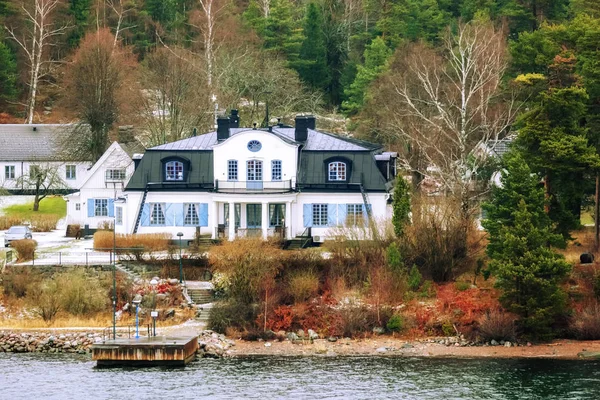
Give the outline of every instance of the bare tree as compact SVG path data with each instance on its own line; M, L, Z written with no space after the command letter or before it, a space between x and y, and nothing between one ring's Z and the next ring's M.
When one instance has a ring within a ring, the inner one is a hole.
M61 4L61 0L30 0L18 2L24 22L21 29L5 26L10 38L15 41L25 54L29 70L27 83L28 89L26 123L32 124L33 120L40 80L48 73L52 64L57 61L50 59L48 48L53 45L53 41L56 36L64 34L69 25L56 26L54 18L57 8Z
M16 181L18 185L33 192L34 198L33 211L38 211L40 202L55 189L63 189L68 186L61 177L57 166L49 163L41 163L39 164L30 165L29 174L23 174Z
M108 134L113 125L123 115L127 115L128 109L134 106L139 95L136 78L137 62L131 50L120 45L114 46L114 37L108 28L101 28L100 31L88 33L82 41L80 46L68 68L65 77L66 102L76 113L82 125L74 131L72 136L69 140L70 150L73 156L80 159L91 159L94 163L101 157L108 145Z
M391 117L389 128L400 139L408 145L421 161L416 165L408 156L404 158L405 167L413 172L418 167L418 174L441 183L444 190L460 199L465 219L472 210L472 194L479 172L488 160L490 145L501 136L506 134L514 118L516 108L513 101L501 98L501 80L507 65L507 53L505 37L502 32L485 23L473 22L459 25L455 33L447 32L441 54L436 52L422 44L418 44L409 49L408 55L398 53L398 57L406 57L403 69L392 71L389 82L392 96L384 104Z
M158 49L147 57L145 71L143 75L143 84L146 89L142 98L142 118L149 135L147 141L149 145L157 145L171 141L175 141L190 136L195 127L201 131L212 126L213 120L206 83L203 78L204 66L202 58L192 52L176 47Z

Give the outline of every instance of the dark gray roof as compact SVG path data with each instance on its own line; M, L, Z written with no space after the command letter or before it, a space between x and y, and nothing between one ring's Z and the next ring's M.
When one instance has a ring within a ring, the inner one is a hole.
M60 143L75 125L71 124L0 124L0 161L51 161L60 160Z
M305 143L304 150L313 151L369 151L380 148L382 146L355 139L317 131L309 128L307 142ZM213 131L205 134L154 147L150 150L212 150L213 146L217 144L217 133ZM273 127L272 133L289 143L301 144L294 140L294 136L295 128L287 128ZM230 128L231 137L239 133L251 130L251 128Z
M488 141L487 145L490 150L496 155L499 157L501 157L506 153L508 152L513 140L512 138L506 138L504 139L496 140L492 140Z

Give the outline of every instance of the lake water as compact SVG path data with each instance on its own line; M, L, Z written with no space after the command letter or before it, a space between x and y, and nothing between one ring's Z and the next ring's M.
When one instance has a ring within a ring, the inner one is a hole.
M185 369L97 369L88 356L31 353L25 354L0 353L0 399L196 399L200 398L233 399L241 398L254 399L289 398L296 400L303 399L556 399L600 399L600 361L539 360L394 358L378 357L309 357L303 358L253 357L229 359L201 359L190 364Z

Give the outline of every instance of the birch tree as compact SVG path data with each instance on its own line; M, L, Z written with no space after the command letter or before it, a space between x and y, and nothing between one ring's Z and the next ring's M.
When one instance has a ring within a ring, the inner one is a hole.
M194 26L201 31L202 39L202 44L206 66L206 78L208 87L212 87L213 83L215 58L215 54L219 47L217 36L217 30L219 21L222 14L228 3L223 0L198 0L200 7L200 12L195 21Z
M24 22L20 30L10 26L5 27L10 38L16 42L25 55L28 71L27 83L28 89L25 123L31 124L33 121L40 81L50 70L51 65L57 61L51 59L48 50L54 43L56 36L63 35L68 28L68 24L58 26L54 18L61 1L57 0L30 0L18 2Z
M507 65L507 50L503 33L486 23L474 22L458 26L456 33L449 32L445 35L443 50L438 53L420 43L410 48L402 69L394 71L389 81L392 97L385 104L391 118L389 127L396 137L408 144L412 151L424 159L416 165L407 156L403 159L406 168L439 183L445 191L460 200L464 218L468 218L473 208L473 191L478 175L488 160L490 146L507 133L517 108L512 102L501 98L501 80Z

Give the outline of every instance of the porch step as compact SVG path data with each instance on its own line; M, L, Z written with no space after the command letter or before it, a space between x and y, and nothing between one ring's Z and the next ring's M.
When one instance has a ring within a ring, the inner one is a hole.
M290 240L285 247L286 250L295 250L304 248L309 247L312 245L312 237L297 236L293 239Z

